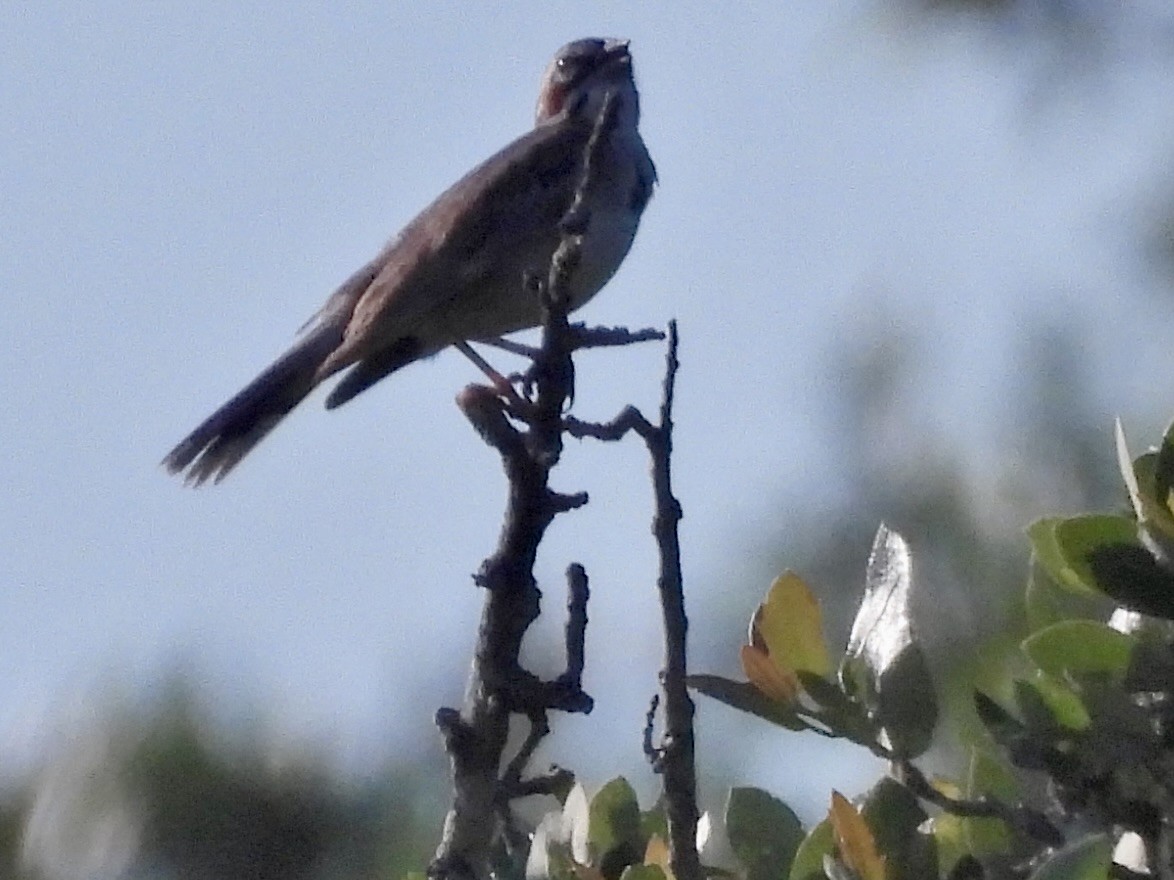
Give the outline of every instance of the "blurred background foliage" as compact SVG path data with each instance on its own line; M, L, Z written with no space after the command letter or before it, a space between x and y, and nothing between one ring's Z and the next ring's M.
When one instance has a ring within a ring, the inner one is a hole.
M976 417L1003 426L998 480L975 483L977 470L938 430L916 391L934 345L933 328L879 308L844 329L818 366L840 415L829 441L841 466L839 480L824 496L780 499L778 531L744 537L745 547L730 550L743 569L726 572L722 590L698 590L693 607L694 669L728 665L762 590L784 568L795 569L821 593L831 644L843 644L862 583L869 545L881 520L911 540L920 578L933 582L932 628L924 635L945 684L966 650L1014 632L1029 558L1022 528L1036 516L1116 508L1123 501L1114 469L1108 413L1117 409L1104 399L1084 345L1093 328L1077 316L1051 315L1023 324L1016 341L1019 384L1006 388L1002 411ZM336 765L327 743L295 752L280 732L240 719L266 716L259 706L222 707L200 687L198 670L188 668L165 680L152 696L109 698L76 717L68 733L46 738L40 766L7 782L0 794L0 877L21 880L71 880L75 878L305 878L311 880L393 877L426 864L437 839L447 788L438 750L396 756L387 766L365 768L360 778ZM878 26L917 40L943 39L957 28L980 29L1022 60L1025 117L1046 113L1050 102L1108 95L1118 66L1174 61L1174 16L1165 3L1055 0L891 0L871 5ZM1138 259L1174 288L1174 184L1158 179L1146 186L1151 202L1138 207ZM1156 437L1172 412L1167 397L1157 394L1149 411L1132 401L1126 415L1139 445ZM1143 310L1168 323L1169 301L1122 302L1116 290L1088 290L1117 314ZM700 759L711 776L736 757L710 754L703 736ZM944 747L936 760L950 762L950 749Z

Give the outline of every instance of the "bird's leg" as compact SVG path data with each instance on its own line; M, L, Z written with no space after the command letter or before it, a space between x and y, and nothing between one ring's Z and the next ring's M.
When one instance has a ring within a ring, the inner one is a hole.
M525 407L524 402L508 379L498 371L482 357L465 341L458 341L454 346L476 365L490 381L499 394L512 404Z
M520 387L523 398L530 399L535 379L535 368L540 352L539 348L508 340L502 337L494 337L478 341L528 359L532 362L524 371L511 373L508 378L511 383L517 383Z
M509 340L501 336L477 340L482 343L490 345L513 354L533 360L538 356L540 349L536 347L530 346Z

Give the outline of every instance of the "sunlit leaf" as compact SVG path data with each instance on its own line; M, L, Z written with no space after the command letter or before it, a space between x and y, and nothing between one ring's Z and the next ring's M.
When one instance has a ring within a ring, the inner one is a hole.
M832 669L822 629L822 613L819 603L806 583L793 572L787 571L773 582L764 601L757 610L750 624L750 643L765 650L783 668L789 671L808 671L826 677Z
M865 593L853 623L847 650L847 655L864 658L869 667L879 673L913 640L912 627L909 615L912 577L912 560L907 545L901 536L882 525L876 535L867 567Z
M1135 468L1127 444L1121 419L1117 417L1114 424L1114 434L1117 463L1119 471L1126 486L1135 515L1139 521L1145 521L1145 513Z
M916 757L928 747L937 718L935 691L922 650L916 639L912 617L911 595L913 580L912 556L902 536L882 525L878 530L867 568L865 593L853 624L840 675L845 690L866 700L882 724L890 746L904 757Z
M660 835L654 834L648 839L643 858L643 863L647 865L656 865L662 868L666 875L671 874L670 861L670 853L667 843Z
M829 818L835 833L835 838L841 860L862 880L885 880L885 861L878 851L872 832L862 816L849 801L837 791L833 791Z
M576 862L585 864L591 861L589 845L590 824L591 820L590 803L585 790L581 783L576 782L569 793L563 805L561 831L563 838L568 841L572 857Z
M743 645L740 650L740 657L743 669L749 680L762 694L772 700L785 703L792 702L798 694L799 682L795 673L783 666L761 649L753 645Z

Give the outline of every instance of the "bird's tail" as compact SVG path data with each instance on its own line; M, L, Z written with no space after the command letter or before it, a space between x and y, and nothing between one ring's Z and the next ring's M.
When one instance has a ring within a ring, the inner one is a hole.
M165 457L162 463L171 474L184 473L185 484L198 486L209 480L219 482L292 410L308 395L323 377L318 375L319 368L341 341L344 322L327 318L312 328L290 349L194 430Z

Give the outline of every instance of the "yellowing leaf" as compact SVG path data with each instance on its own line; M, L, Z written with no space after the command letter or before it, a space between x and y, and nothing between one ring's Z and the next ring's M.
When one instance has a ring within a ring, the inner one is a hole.
M670 875L670 854L667 844L659 834L654 834L650 836L646 847L643 861L644 865L656 865L662 868L666 875Z
M930 783L933 789L949 798L959 800L963 798L963 789L956 781L943 777L936 776L930 779Z
M795 673L778 665L763 651L751 645L744 645L741 649L741 660L744 672L752 685L769 699L780 702L793 702L799 691L800 685Z
M831 664L822 630L822 613L818 602L805 582L793 572L787 571L775 580L751 621L750 630L750 644L763 650L778 664L787 670L804 671L826 677L831 672Z
M862 880L885 880L885 860L877 851L874 837L864 819L851 803L838 792L833 790L829 819L832 825L842 861Z

